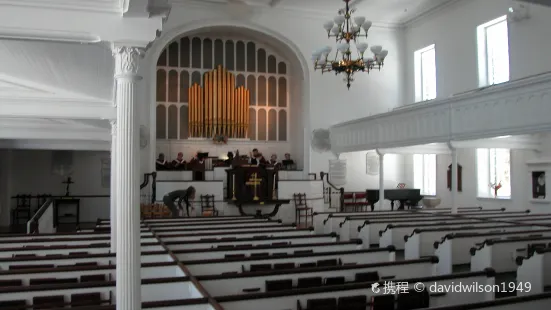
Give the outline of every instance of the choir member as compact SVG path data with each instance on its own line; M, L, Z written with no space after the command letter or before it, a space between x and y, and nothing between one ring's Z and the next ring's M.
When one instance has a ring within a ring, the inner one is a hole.
M276 154L272 154L270 159L268 163L268 164L272 166L276 166L280 165L280 163L277 159L277 155Z
M234 158L234 156L232 152L231 151L227 153L227 157L229 157L224 161L226 165L231 166L233 162Z
M290 153L285 153L285 158L282 162L282 166L283 165L285 170L292 170L294 167L294 160L291 159L291 157Z
M266 160L260 152L259 152L257 148L253 149L252 153L250 153L249 164L254 165L266 164Z
M167 162L163 153L160 153L157 160L156 161L156 170L168 170L170 167L168 162Z
M177 170L184 170L185 168L186 162L183 158L183 153L181 152L179 152L176 159L172 161L172 167Z

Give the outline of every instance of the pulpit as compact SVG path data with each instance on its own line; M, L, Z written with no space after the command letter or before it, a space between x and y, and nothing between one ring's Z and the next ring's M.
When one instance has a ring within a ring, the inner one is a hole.
M255 216L265 218L269 218L276 215L281 205L291 202L289 199L283 200L278 200L276 191L278 178L277 179L278 169L274 167L251 165L246 164L244 165L235 166L231 169L226 169L227 177L226 199L229 203L236 205L239 209L241 215L249 215L243 209L244 206L254 206L259 207L263 205L275 205L274 210L268 214L262 214L261 210L257 209Z
M204 161L192 160L187 166L188 170L191 170L192 172L193 181L204 181L205 179L205 163Z

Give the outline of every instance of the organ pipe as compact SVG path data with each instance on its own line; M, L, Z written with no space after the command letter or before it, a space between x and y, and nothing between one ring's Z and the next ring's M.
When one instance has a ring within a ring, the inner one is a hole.
M190 137L201 138L210 138L214 136L221 135L231 138L248 138L250 94L249 90L242 86L235 88L235 76L221 65L217 69L204 73L203 83L203 87L196 83L188 89L189 97L188 108L189 106L188 121L188 125Z

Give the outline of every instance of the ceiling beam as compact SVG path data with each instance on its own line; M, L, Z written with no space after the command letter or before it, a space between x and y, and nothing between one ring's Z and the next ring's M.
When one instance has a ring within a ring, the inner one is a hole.
M29 118L70 119L96 119L116 120L116 109L111 102L97 102L51 98L46 99L42 98L18 98L0 99L0 117Z
M47 139L40 140L36 139L18 139L14 140L4 139L6 140L0 139L0 149L17 149L40 150L61 150L84 151L109 151L111 146L110 141L93 141L71 140Z

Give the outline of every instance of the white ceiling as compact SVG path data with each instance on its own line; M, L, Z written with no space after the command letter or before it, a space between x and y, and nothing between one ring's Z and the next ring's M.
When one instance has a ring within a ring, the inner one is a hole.
M426 13L458 0L352 0L351 5L357 7L356 15L364 16L370 20L381 23L398 24L406 23ZM326 14L337 14L338 10L345 7L345 3L341 0L172 0L172 2L202 2L227 3L245 3L250 5L254 5L278 8L308 12L316 12Z

